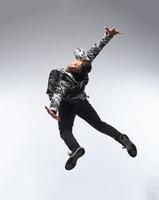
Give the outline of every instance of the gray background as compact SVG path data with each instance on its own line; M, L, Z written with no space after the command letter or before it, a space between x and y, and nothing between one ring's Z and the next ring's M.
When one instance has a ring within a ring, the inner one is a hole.
M15 0L0 1L0 109L1 113L0 118L0 199L7 200L61 200L65 199L74 200L88 199L131 200L159 200L159 189L159 147L158 143L159 89L158 43L159 25L158 20L159 16L158 11L159 4L158 0L104 0L73 0L68 1L50 0L29 0L25 1ZM77 116L74 127L74 133L80 143L86 150L85 156L79 160L77 167L73 170L68 172L64 168L68 150L59 136L57 122L50 117L43 107L49 104L49 97L45 94L49 72L54 68L60 68L71 62L74 58L73 51L77 46L86 50L100 38L104 31L103 26L115 27L126 34L116 36L97 57L93 64L93 69L90 75L90 82L86 89L87 94L90 95L90 101L97 111L102 119L124 133L128 134L138 147L138 156L134 159L129 156L126 151L122 149L120 145L112 139L96 131Z

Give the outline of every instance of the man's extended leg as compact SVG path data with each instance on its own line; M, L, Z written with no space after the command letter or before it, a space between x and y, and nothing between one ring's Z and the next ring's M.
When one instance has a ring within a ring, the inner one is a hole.
M107 135L108 135L116 140L118 140L121 134L120 132L110 125L105 122L102 121L97 113L92 106L88 101L89 100L84 100L86 101L81 102L80 106L78 110L77 115L83 119L87 122L97 130Z
M84 100L86 101L81 102L80 106L78 110L77 115L86 121L92 126L99 131L103 133L108 135L116 140L124 146L127 150L130 156L135 157L137 153L137 150L135 146L126 135L121 134L120 132L110 125L106 123L101 120L97 113L92 106L88 101L89 100Z

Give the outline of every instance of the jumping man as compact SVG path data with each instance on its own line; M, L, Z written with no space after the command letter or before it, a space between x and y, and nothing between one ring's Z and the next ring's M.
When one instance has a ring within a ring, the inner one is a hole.
M63 68L59 69L55 69L50 72L48 83L47 93L51 102L49 108L45 106L47 111L53 118L57 120L61 138L62 138L67 146L71 151L68 159L65 165L65 169L69 170L73 169L76 165L78 159L85 154L85 150L77 141L72 132L73 123L76 115L83 119L87 122L93 127L100 132L105 134L113 138L123 146L131 157L135 157L137 154L137 150L134 144L132 143L127 135L121 133L113 127L105 122L102 121L95 110L89 102L88 97L85 92L85 87L89 80L88 74L90 73L92 66L92 62L99 53L103 48L115 35L120 34L120 32L113 28L114 29L105 28L104 36L94 45L87 51L85 52L80 48L76 48L74 52L76 59L70 64Z

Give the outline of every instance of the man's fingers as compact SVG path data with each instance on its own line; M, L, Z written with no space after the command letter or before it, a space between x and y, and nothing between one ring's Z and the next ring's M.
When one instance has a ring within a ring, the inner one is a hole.
M110 32L115 30L115 28L114 27L110 29L111 28L105 27L104 27L106 31Z
M55 116L57 117L55 118L58 122L59 121L61 120L59 116Z
M61 119L58 115L58 119L56 120L60 121Z
M123 34L123 33L118 30L117 31L114 27L110 29L108 27L104 27L107 33L110 35Z
M56 115L51 115L52 117L58 121L60 121L60 117Z
M108 27L105 27L105 30L108 31L109 31Z
M46 106L45 105L45 109L49 112L49 108Z
M107 27L105 27L105 30L107 34L110 34L110 29Z
M53 111L51 111L46 105L45 108L49 114L53 116L54 115L55 115Z

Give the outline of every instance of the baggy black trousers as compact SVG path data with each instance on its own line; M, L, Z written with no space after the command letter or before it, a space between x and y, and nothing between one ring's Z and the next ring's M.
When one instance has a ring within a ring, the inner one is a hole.
M97 113L89 102L88 100L84 100L77 103L71 103L64 101L61 102L59 109L59 115L61 119L58 123L58 125L60 133L61 138L63 139L65 143L72 152L73 152L80 146L74 136L72 132L73 125L74 121L76 115L83 119L87 122L93 127L97 130L113 138L118 141L121 134L120 132L110 125L106 123L101 120Z

